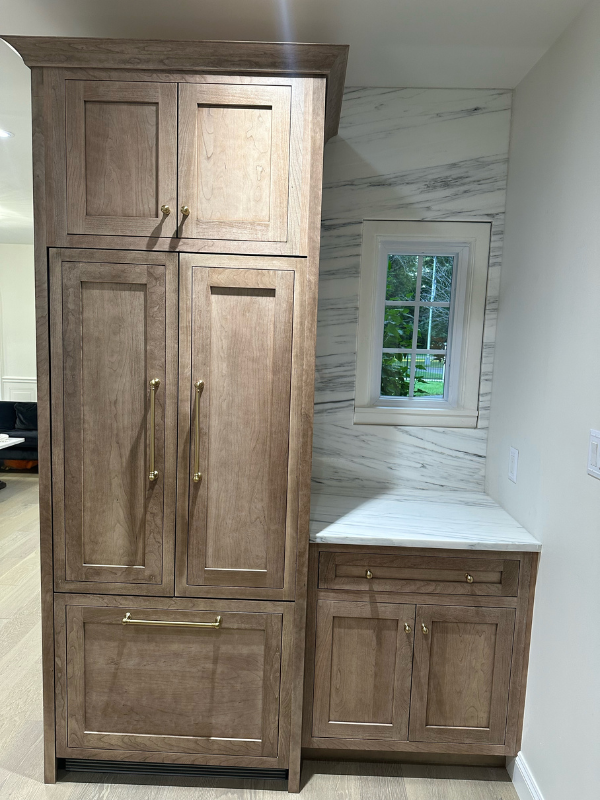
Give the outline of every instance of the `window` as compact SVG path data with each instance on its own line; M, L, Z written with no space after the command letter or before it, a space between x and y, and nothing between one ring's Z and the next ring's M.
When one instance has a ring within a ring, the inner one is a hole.
M490 225L486 223L467 223L388 221L365 221L363 228L355 414L354 423L472 427L477 425L480 369L489 248Z

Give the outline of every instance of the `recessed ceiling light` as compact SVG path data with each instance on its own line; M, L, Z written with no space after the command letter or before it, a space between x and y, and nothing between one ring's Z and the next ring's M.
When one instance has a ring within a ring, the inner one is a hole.
M11 132L3 129L0 129L0 138L10 138L14 136L15 135Z

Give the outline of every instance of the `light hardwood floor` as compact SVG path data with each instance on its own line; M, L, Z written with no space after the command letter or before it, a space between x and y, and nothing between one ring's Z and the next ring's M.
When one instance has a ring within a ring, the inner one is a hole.
M37 476L11 475L3 477L8 485L0 493L0 800L36 800L40 798L63 800L246 800L264 800L285 796L286 784L273 782L168 778L69 774L57 785L45 786L42 781L42 720L38 540ZM469 767L428 767L386 764L369 764L308 761L304 763L302 797L310 800L519 800L504 769Z

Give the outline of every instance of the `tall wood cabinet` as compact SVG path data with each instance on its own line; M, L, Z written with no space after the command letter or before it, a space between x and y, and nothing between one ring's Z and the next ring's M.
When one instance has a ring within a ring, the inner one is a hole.
M347 52L345 46L208 42L173 42L5 37L32 69L34 166L46 781L56 780L57 759L192 764L288 777L290 791L299 788L313 382L323 143L337 131Z

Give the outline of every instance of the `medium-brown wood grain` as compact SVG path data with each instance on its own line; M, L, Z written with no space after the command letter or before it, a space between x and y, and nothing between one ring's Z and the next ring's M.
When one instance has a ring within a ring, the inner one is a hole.
M408 736L409 705L414 632L415 607L411 605L356 603L342 603L319 601L317 608L317 627L315 657L315 682L313 720L313 737L321 737L407 740Z
M485 609L429 605L417 607L415 649L411 698L410 741L414 741L504 744L508 703L508 696L515 616L514 609Z
M177 223L176 205L177 159L177 89L175 83L167 83L66 80L67 232L74 234L92 234L134 236L148 235L169 237L175 234ZM163 205L170 207L171 214L166 215L160 210Z
M327 81L327 98L325 122L325 141L336 134L338 129L348 53L348 45L324 44L206 41L200 42L184 41L12 36L3 36L5 40L19 52L28 66L61 67L68 65L74 67L141 70L193 70L197 72L227 72L245 74L277 74L315 76L322 75Z

